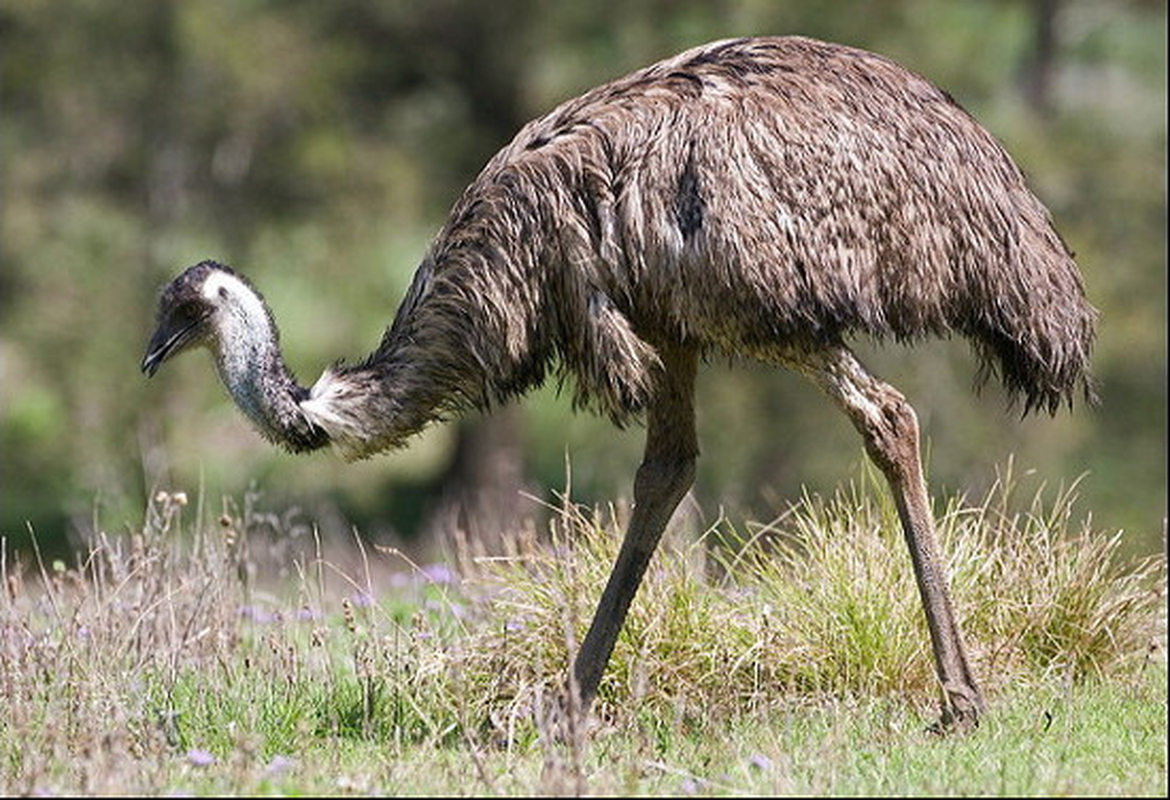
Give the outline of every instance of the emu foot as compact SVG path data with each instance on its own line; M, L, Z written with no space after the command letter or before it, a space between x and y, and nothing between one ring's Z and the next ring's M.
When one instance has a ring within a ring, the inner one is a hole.
M927 732L940 737L955 734L967 734L979 727L979 714L972 709L959 712L951 708L944 707L941 711L940 718L935 722L928 726Z
M568 744L579 743L588 732L590 724L589 704L582 702L575 690L575 686L566 686L556 693L547 704L537 703L534 720L543 739L560 744Z
M944 700L941 707L940 719L928 727L928 732L941 736L957 733L964 734L974 731L979 726L979 717L987 710L979 690L972 686L944 686Z

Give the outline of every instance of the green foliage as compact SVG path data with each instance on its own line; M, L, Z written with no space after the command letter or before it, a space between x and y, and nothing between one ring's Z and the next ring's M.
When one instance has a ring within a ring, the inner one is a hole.
M936 486L979 492L994 483L991 465L1010 453L1059 482L1093 471L1086 499L1106 528L1131 530L1138 553L1160 549L1166 504L1165 3L1065 0L1060 7L1049 113L1037 113L1021 88L1035 65L1036 4L1019 0L913 0L868 4L750 0L605 0L583 5L522 0L365 3L22 1L0 8L4 120L0 252L0 535L26 550L30 522L46 551L64 556L90 532L95 496L101 512L129 518L155 488L204 482L214 492L239 493L255 479L343 533L354 520L365 530L402 530L409 523L385 485L405 486L416 505L453 459L453 430L442 429L382 463L336 470L272 452L228 409L207 365L193 358L149 386L136 371L159 287L182 267L208 256L232 263L257 279L275 308L292 366L307 381L341 354L354 359L373 348L445 211L483 163L522 123L581 90L704 40L751 33L803 33L886 52L949 90L996 134L1024 167L1082 265L1090 299L1103 310L1095 368L1102 380L1103 408L1021 423L1007 415L996 389L972 399L970 360L959 343L872 354L867 360L914 401L932 445ZM759 516L806 485L827 494L859 451L852 428L815 392L781 371L714 364L700 380L700 424L705 444L698 493L703 506ZM557 486L567 446L578 465L577 490L592 501L626 494L641 443L637 430L617 435L605 420L569 417L568 404L550 388L526 404L522 439L532 485Z

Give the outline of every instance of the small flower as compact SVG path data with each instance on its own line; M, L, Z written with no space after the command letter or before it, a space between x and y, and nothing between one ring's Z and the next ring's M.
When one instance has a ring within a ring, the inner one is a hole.
M754 753L749 759L749 763L752 768L762 771L766 771L772 769L772 762L765 756L759 753Z
M202 768L210 766L216 762L215 756L210 752L206 750L197 748L192 748L187 753L187 762L193 766Z
M374 598L369 594L363 591L359 591L349 597L354 606L359 607L368 607L374 605Z
M272 758L270 762L265 768L265 774L272 776L280 775L286 772L294 766L296 762L291 758L278 754Z
M442 585L454 583L458 577L448 564L440 563L435 563L422 568L422 572L424 576L429 582Z
M242 618L260 624L268 624L277 621L277 615L259 607L252 605L242 605L239 609L239 613Z
M303 622L314 621L320 618L320 613L306 606L303 606L298 609L295 616L297 620Z

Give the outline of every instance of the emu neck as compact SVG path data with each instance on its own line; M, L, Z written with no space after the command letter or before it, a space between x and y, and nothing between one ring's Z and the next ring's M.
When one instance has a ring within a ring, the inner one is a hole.
M285 364L280 349L277 329L263 305L258 303L256 308L242 306L227 314L217 333L218 341L214 350L217 369L222 381L238 407L253 423L264 437L294 452L315 449L329 443L326 434L308 420L300 407L300 402L308 396L308 391L299 385Z

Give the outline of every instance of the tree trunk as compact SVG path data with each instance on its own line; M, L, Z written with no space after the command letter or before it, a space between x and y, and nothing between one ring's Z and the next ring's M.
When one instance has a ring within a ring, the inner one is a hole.
M1055 74L1058 50L1058 32L1059 17L1064 0L1033 0L1035 26L1032 51L1025 63L1023 70L1023 87L1025 96L1033 110L1041 117L1049 117L1053 110L1053 79Z
M468 547L473 555L502 553L505 536L516 531L538 511L536 503L526 496L525 467L523 450L520 438L521 412L515 405L509 405L489 415L465 420L458 425L454 456L441 479L437 499L422 526L423 536L438 535L458 548Z

